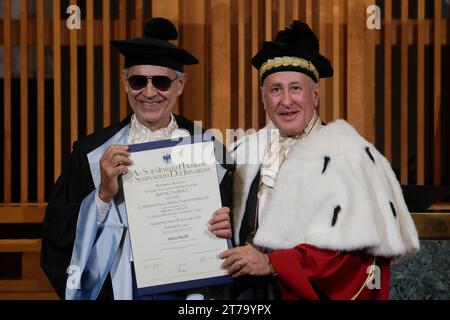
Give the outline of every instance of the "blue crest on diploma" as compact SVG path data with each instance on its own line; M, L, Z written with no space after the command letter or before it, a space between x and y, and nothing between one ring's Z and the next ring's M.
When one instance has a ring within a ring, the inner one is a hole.
M166 154L163 154L162 158L164 162L164 163L169 164L171 161L171 155L168 153L164 153Z

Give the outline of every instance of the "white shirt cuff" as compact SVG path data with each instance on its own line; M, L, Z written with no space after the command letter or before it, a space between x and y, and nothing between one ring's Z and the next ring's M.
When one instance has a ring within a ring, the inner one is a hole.
M97 224L98 226L102 224L103 223L110 208L112 200L110 203L107 203L100 199L99 194L99 189L97 189L96 194L95 200L97 211Z

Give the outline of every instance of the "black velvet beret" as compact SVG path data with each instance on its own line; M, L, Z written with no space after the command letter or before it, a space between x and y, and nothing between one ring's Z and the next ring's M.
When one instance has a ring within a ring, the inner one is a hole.
M153 18L144 25L144 37L127 40L111 41L111 44L118 49L121 54L125 56L125 69L135 65L154 65L167 67L182 72L184 65L198 64L198 60L186 50L178 47L168 40L175 40L179 37L176 27L169 20L162 18Z
M319 53L319 41L314 33L306 23L295 20L291 25L284 30L278 32L273 41L265 41L257 54L252 59L252 65L260 71L261 84L267 76L275 72L284 71L296 71L304 73L311 77L316 83L319 78L329 77L333 76L333 69L330 61L325 57Z

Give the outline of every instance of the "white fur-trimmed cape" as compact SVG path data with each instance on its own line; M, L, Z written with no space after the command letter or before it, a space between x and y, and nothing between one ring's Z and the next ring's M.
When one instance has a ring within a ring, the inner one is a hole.
M259 227L254 239L256 245L274 249L287 249L305 243L324 249L348 251L363 249L375 256L393 257L397 258L414 254L420 248L416 229L404 200L400 186L388 161L376 150L374 146L359 135L353 127L343 120L337 120L299 140L279 170L274 190L260 214ZM239 243L239 231L251 183L258 172L268 140L270 125L255 134L248 136L237 142L233 155L237 165L234 180L234 202L233 211L235 240Z

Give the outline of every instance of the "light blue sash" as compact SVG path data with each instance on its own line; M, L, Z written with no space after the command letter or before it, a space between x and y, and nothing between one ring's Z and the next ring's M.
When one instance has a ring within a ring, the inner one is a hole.
M97 210L95 200L97 190L93 190L83 201L80 208L77 224L76 236L70 265L68 270L71 270L66 288L66 299L96 299L110 270L115 258L124 234L125 226L117 205L114 199L103 225L97 226ZM105 143L87 155L89 162L92 176L95 187L98 188L100 181L100 177L99 160L107 148L112 144L126 144L128 135L128 126L126 126Z

